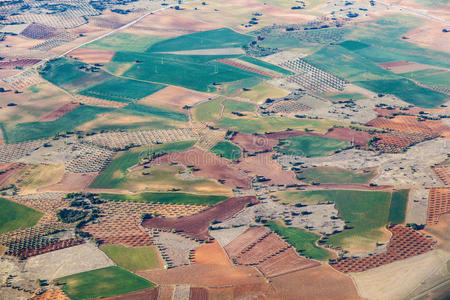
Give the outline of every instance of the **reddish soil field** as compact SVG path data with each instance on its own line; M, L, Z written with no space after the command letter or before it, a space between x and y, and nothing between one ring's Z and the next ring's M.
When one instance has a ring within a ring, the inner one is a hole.
M295 250L278 236L265 227L251 227L227 245L225 246L225 250L236 264L256 266L266 277L273 277L303 269L315 267L321 264L320 263L306 258L300 257Z
M159 287L153 287L153 288L141 290L140 291L132 292L120 295L113 296L104 298L102 299L109 300L156 300L158 299L159 291Z
M99 63L101 64L110 62L114 55L115 55L115 51L105 50L92 49L84 48L79 48L69 53L71 54L68 55L72 58L88 63Z
M79 104L77 103L67 103L53 111L50 112L39 118L38 122L45 122L54 121L58 119L73 110L79 106Z
M432 168L432 169L437 176L446 186L450 186L450 165L437 165L433 167Z
M370 140L371 136L370 134L364 131L358 131L353 129L341 127L334 127L336 128L331 128L327 133L323 135L323 137L340 140L346 141L354 143L354 145L361 146L361 147L366 146L367 142Z
M396 61L394 62L378 63L378 65L384 68L386 68L402 66L410 64L410 62L404 61Z
M208 229L209 226L213 220L221 222L226 220L231 217L244 208L246 204L250 203L255 204L260 202L253 196L248 196L246 197L236 197L230 198L220 203L206 209L194 215L185 216L178 218L166 218L156 217L145 220L142 224L143 227L151 229L152 228L166 230L170 230L174 229L183 233L193 238L204 240L212 238L209 234Z
M62 290L47 290L46 292L40 295L35 296L30 299L34 300L70 300L64 293Z
M447 111L443 109L425 109L417 107L415 107L404 109L395 108L391 109L381 108L379 107L374 109L380 116L387 117L392 116L395 114L404 114L419 115L421 111L422 112L435 115L443 114L447 114Z
M43 187L38 189L38 191L56 191L67 192L78 191L86 189L98 175L98 173L65 173L61 181L55 184Z
M275 78L280 77L273 74L260 70L256 68L251 67L244 64L239 63L228 59L218 59L219 62L247 71L265 76L272 78Z
M291 300L308 300L312 299L329 300L341 300L362 299L358 294L356 287L350 277L334 270L329 265L323 265L316 267L289 273L284 275L272 278L271 279L272 286L275 288L278 299Z
M270 133L266 134L254 135L250 134L240 133L235 134L232 138L233 143L237 144L246 151L250 153L272 150L274 146L278 145L278 140L282 138L286 138L294 136L309 134L303 131L298 131L292 130L290 131L286 131Z
M438 224L440 216L449 212L450 212L450 187L444 187L442 188L434 188L430 189L429 194L428 202L427 217L427 225Z
M391 119L388 119L383 117L379 117L367 123L366 125L375 127L380 128L412 133L418 133L423 134L429 136L436 136L450 130L446 125L439 120L428 120L418 121L417 116L398 115Z
M79 245L84 243L84 241L79 239L72 238L70 239L58 241L44 247L21 251L18 253L18 257L22 258L20 259L25 259L30 257L39 255L47 253L54 251L63 249Z
M387 264L400 260L415 256L431 251L434 247L435 241L412 229L401 225L395 225L388 229L392 232L392 236L388 246L386 252L365 257L359 258L346 258L330 263L331 266L337 270L345 273L354 272L361 272Z
M41 59L17 59L19 60L7 61L0 61L0 68L7 68L22 67L31 66L36 64L41 61L39 60Z
M1 171L0 178L0 187L7 183L9 179L18 174L25 166L25 164L15 163L0 163L0 173Z
M236 187L240 187L248 189L251 185L251 178L241 171L228 160L220 157L210 152L206 152L195 147L185 151L166 154L152 161L150 164L162 164L179 163L188 166L194 166L194 174L203 177L225 180L224 185L234 188Z
M28 38L35 39L47 39L55 35L57 31L57 29L55 28L40 24L30 24L29 26L24 29L20 34Z
M286 185L300 183L296 178L295 172L288 170L283 170L281 166L273 159L271 157L274 153L268 152L266 153L257 154L254 156L249 156L242 158L236 166L252 177L256 176L263 176L267 179L271 179L268 183L279 185Z
M416 144L430 138L430 136L418 133L413 133L397 131L393 131L388 133L378 133L374 135L378 140L372 145L376 150L389 153L397 153L405 151L409 146Z
M208 300L209 298L209 294L207 289L206 288L192 287L190 289L190 294L189 299L192 300Z
M197 264L208 265L221 265L230 266L231 262L228 257L224 250L216 240L211 243L206 243L199 247L194 249L193 258L191 261Z

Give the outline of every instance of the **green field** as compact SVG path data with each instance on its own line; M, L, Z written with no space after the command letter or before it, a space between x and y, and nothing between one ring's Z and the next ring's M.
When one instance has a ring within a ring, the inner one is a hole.
M355 83L376 93L391 94L407 102L420 107L429 108L435 107L449 100L450 97L446 95L417 85L412 81L405 79L399 79L395 80L376 80L355 82Z
M338 44L342 47L343 47L348 50L358 50L363 49L367 47L371 47L367 44L356 41L349 40Z
M227 141L221 141L213 147L210 151L215 154L221 157L223 157L230 160L235 160L240 158L241 156L241 149L237 146Z
M150 269L159 268L161 264L158 255L157 250L153 247L149 247L129 248L122 245L109 245L105 246L102 246L101 249L109 257L120 267L128 270L133 272L142 270L146 270Z
M136 101L154 93L160 90L165 87L164 85L121 78L113 78L98 84L90 87L79 92L79 94L92 97L114 101L123 102L129 102Z
M136 103L131 103L120 110L134 115L145 116L151 116L175 121L186 122L189 120L186 114L179 112L169 110L152 106L144 105Z
M358 93L342 93L340 94L333 95L327 96L330 98L343 101L350 100L358 100L367 98L365 96Z
M281 131L289 128L294 129L306 129L304 128L312 129L323 132L335 125L341 124L333 121L323 120L295 119L280 117L265 117L263 118L224 118L215 122L216 126L227 129L234 130L245 133L260 133Z
M207 49L230 48L239 48L249 43L255 39L253 36L245 35L236 32L228 28L220 28L222 29L209 30L181 36L156 43L150 47L147 51L152 52L169 52L191 50Z
M251 112L255 111L256 107L257 106L253 103L246 102L233 100L228 99L223 102L224 108L224 112L226 113L237 112Z
M200 195L184 193L162 193L144 192L146 193L134 194L108 194L104 193L100 195L101 198L108 201L135 202L144 202L166 204L181 204L200 205L204 205L211 206L227 199L228 198L224 196L208 195Z
M371 170L355 171L344 169L328 167L318 167L312 168L303 169L297 172L297 178L302 181L309 183L334 184L368 184L371 179L376 175L376 170Z
M114 109L82 105L54 121L44 122L34 122L22 123L12 126L3 126L3 133L6 143L16 143L33 140L48 138L53 136L58 133L62 133L73 130L77 127L96 118L98 114L109 112Z
M117 52L113 59L116 62L128 63L138 61L122 75L123 76L136 79L149 81L180 86L195 90L206 92L216 90L212 83L226 83L253 77L266 78L265 76L250 72L221 63L215 60L221 58L230 58L235 56L194 55L180 55L156 53Z
M281 153L285 155L291 155L311 157L324 156L335 152L336 151L350 146L349 142L338 140L326 138L318 136L305 136L295 136L280 140L280 144L274 148L276 152Z
M251 63L252 64L271 70L284 75L293 75L294 73L281 67L268 63L262 60L257 59L252 57L246 56L243 56L239 57L239 61L240 60Z
M155 36L141 35L125 33L116 33L113 35L108 36L96 41L83 46L83 48L90 48L103 50L122 51L128 51L132 49L137 52L142 52L148 49L152 45L163 40L164 38L159 36Z
M262 83L263 79L259 77L251 77L249 78L248 78L228 83L222 85L222 89L218 92L223 95L228 96L232 96L237 94L241 92L243 88L247 88L249 89L256 86L261 83Z
M189 148L196 142L192 141L188 141L186 142L182 142L160 145L152 145L151 148L147 147L136 148L122 153L109 164L100 176L95 179L90 186L92 188L116 188L125 181L128 173L127 169L139 163L140 159L151 153L175 152L184 150Z
M448 88L450 80L450 71L446 71L435 69L424 69L426 70L413 71L415 72L402 73L401 75L418 82L425 84L429 86L434 86L444 88Z
M31 227L35 225L40 219L44 214L28 207L6 199L0 197L0 234L2 234L16 230Z
M389 222L393 224L400 224L404 223L405 219L405 215L407 207L408 198L409 192L409 190L399 190L392 193L392 197L390 206L389 217Z
M58 283L63 285L62 289L69 298L73 300L80 300L106 297L123 294L153 287L155 285L147 280L118 267L113 266L63 277L57 280Z
M218 120L220 116L220 113L222 109L221 106L222 101L223 103L223 99L219 98L213 100L207 101L195 106L193 110L193 114L196 120L200 122L205 122Z
M298 228L292 227L287 227L280 224L280 223L272 221L268 223L268 227L273 231L282 237L286 238L287 242L293 246L301 255L310 258L320 260L325 260L330 258L330 254L328 250L319 247L315 244L320 237L315 234Z

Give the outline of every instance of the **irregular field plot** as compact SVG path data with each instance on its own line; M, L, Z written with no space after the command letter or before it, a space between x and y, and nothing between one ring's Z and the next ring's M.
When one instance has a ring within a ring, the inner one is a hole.
M151 106L134 103L129 104L121 110L138 116L150 116L182 122L188 122L188 117L183 113L165 109Z
M241 157L241 149L235 145L229 142L225 141L221 141L213 147L210 151L220 156L228 159L233 160L237 159Z
M155 285L149 281L122 269L118 267L108 267L100 269L63 277L57 281L63 285L62 289L70 298L75 300L80 299L88 299L112 296L149 288Z
M334 184L368 184L370 181L376 174L375 170L372 169L368 170L355 171L344 169L328 167L317 167L315 168L311 168L303 169L297 173L297 177L301 180L309 183Z
M35 225L44 214L40 212L23 205L14 202L0 197L0 234L1 234L19 229L27 228Z
M280 140L281 144L274 149L278 152L287 155L294 155L310 157L319 156L324 156L346 147L347 147L351 144L349 142L332 139L325 138L317 136L295 136Z
M279 235L285 237L290 244L295 247L300 254L309 258L320 260L324 260L330 258L330 254L328 250L319 247L315 245L316 241L321 237L315 234L298 228L292 227L288 227L284 226L277 222L273 222L269 222L269 228Z
M227 199L228 198L224 196L204 195L199 195L183 193L148 193L150 192L133 195L125 194L101 194L101 198L110 201L118 201L141 202L147 202L165 204L180 204L203 205L207 205L211 206Z
M149 247L129 248L122 245L109 245L101 247L101 250L105 252L107 256L111 258L118 266L131 271L145 270L149 269L158 268L162 265L157 251L154 247Z
M157 36L149 36L139 35L127 33L116 33L116 34L103 38L100 40L88 44L82 47L85 48L89 48L107 50L123 51L127 51L131 48L137 52L143 52L154 43L159 42L165 38Z

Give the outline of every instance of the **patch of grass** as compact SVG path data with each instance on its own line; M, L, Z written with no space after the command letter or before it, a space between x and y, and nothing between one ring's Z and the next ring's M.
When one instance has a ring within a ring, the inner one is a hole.
M281 74L288 75L292 75L295 74L291 71L283 68L266 62L262 60L257 59L252 57L246 56L242 56L238 59L267 69L268 69L276 72Z
M132 50L138 52L143 52L152 45L158 42L160 42L165 39L159 36L155 36L141 35L125 33L118 33L109 36L83 46L83 48L90 48L103 50L124 51L128 51Z
M450 80L450 71L446 71L434 69L425 69L425 70L403 73L401 75L413 80L420 82L429 86L434 86L444 88L448 88Z
M223 99L219 98L213 100L207 101L195 106L193 110L193 114L196 120L200 122L214 121L219 119L221 110L222 110L221 105Z
M183 193L166 193L144 192L146 193L134 194L108 194L106 193L100 194L100 198L109 201L134 202L161 203L159 204L176 204L199 205L204 205L211 206L227 199L228 198L224 196L208 195L202 195Z
M165 85L151 83L121 78L113 78L96 85L92 86L79 92L79 94L92 97L114 101L123 102L131 102L136 101L154 93L166 87Z
M321 137L317 136L294 136L284 139L280 140L280 144L275 148L276 152L281 153L285 155L293 155L311 157L319 156L323 156L327 155L336 151L350 146L350 142Z
M251 88L259 84L263 81L263 79L258 77L250 77L252 78L248 78L236 81L230 83L222 84L221 88L218 92L223 95L229 96L233 96L238 94L238 93L242 92L242 89L247 88Z
M188 121L188 117L184 113L178 112L152 106L139 104L135 103L131 103L121 110L131 113L135 115L146 116L151 116L168 119L175 121L186 122Z
M241 149L237 146L227 141L221 141L212 148L209 150L213 153L221 157L223 157L230 160L235 160L240 158L241 156Z
M241 47L248 44L255 39L255 37L238 33L228 28L220 28L222 29L209 30L181 36L156 43L147 50L150 52L170 52L186 50L212 49L223 48L230 48Z
M307 205L311 205L327 203L332 202L329 198L323 195L310 192L311 191L281 191L274 194L279 198L281 203L289 204L293 205L298 204Z
M226 113L237 112L235 111L242 112L254 112L256 108L256 105L252 103L228 99L223 102L224 108L224 112Z
M6 199L4 198L0 198L0 234L2 234L16 230L31 227L35 225L40 219L44 214L28 207Z
M287 96L289 93L289 91L281 89L270 84L266 82L262 82L257 85L250 88L249 90L243 91L239 94L240 97L247 98L258 103L262 103L269 98L279 98Z
M48 138L54 136L55 134L73 130L77 127L96 118L98 114L109 112L114 109L82 105L54 121L46 122L36 122L20 123L13 126L4 126L4 138L7 143L16 143L33 140Z
M132 273L129 272L118 267L113 266L63 277L57 280L58 283L63 284L62 289L72 300L100 298L122 294L154 287L153 283Z
M370 45L356 41L355 41L350 40L346 41L339 43L340 46L346 48L344 49L353 50L358 50L363 49L370 46Z
M189 148L196 142L192 141L185 142L181 142L161 145L152 145L152 147L142 147L130 150L122 153L114 159L98 177L94 180L90 186L92 188L103 188L108 189L115 188L121 184L126 178L128 173L127 169L139 163L140 159L152 153L175 152L184 150Z
M258 133L273 132L285 130L288 128L301 130L307 128L322 132L324 132L333 126L341 124L337 122L325 120L294 119L281 117L265 117L263 118L224 118L215 122L215 125L222 128L233 130L245 133Z
M371 169L371 170L354 171L345 169L326 167L318 167L312 168L303 169L297 173L297 177L302 181L309 183L334 184L367 184L376 174L375 170Z
M292 227L288 227L284 226L277 222L272 221L268 223L268 227L273 231L279 235L286 238L288 243L292 245L301 255L310 258L320 260L325 260L331 257L331 256L328 250L319 247L315 244L320 237L313 233L298 228Z
M405 190L399 190L392 193L392 197L391 201L388 221L393 224L400 224L404 223L407 204L408 200L409 190L403 189Z
M143 270L158 268L161 266L160 260L158 256L157 250L153 247L149 247L129 248L122 245L108 245L106 246L102 246L101 249L109 257L120 267L128 270L133 272Z
M341 93L343 94L338 94L327 96L330 98L343 101L350 100L358 100L368 98L358 93Z
M395 80L374 80L357 82L355 83L376 93L391 94L407 102L420 107L429 108L435 107L449 100L450 97L446 95L417 85L412 81L405 79L399 79Z

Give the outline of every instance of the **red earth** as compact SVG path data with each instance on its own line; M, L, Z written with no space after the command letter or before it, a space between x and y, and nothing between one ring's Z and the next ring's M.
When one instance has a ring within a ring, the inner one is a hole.
M41 117L38 121L43 122L55 121L66 114L75 109L79 106L79 103L68 103L61 106L55 110L48 113Z

